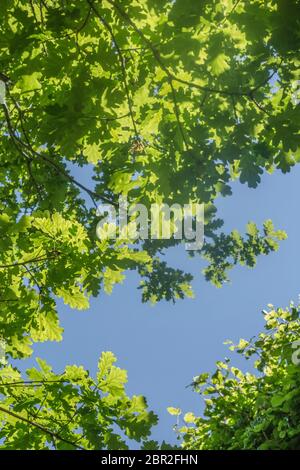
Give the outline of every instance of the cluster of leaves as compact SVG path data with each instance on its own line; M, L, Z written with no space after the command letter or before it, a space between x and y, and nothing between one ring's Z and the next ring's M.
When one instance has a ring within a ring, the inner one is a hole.
M272 306L264 313L265 323L265 331L249 341L243 339L236 345L231 344L230 349L248 359L255 357L254 373L245 373L232 365L229 359L217 362L217 370L212 374L204 373L194 378L192 385L195 391L203 397L205 405L203 417L195 417L193 413L187 413L184 418L186 424L178 430L183 434L183 449L210 449L219 450L252 449L271 450L284 449L300 449L300 376L299 372L300 362L300 308L291 305L290 309L276 309ZM171 407L169 413L180 416L181 411Z
M245 265L253 268L256 264L257 256L262 254L266 255L273 251L278 250L279 246L278 241L286 239L286 233L281 230L275 230L272 221L269 220L264 223L263 231L263 235L261 235L258 228L255 223L251 222L247 225L247 238L243 239L239 232L235 230L230 235L217 235L213 237L213 243L205 245L202 251L205 259L209 261L209 265L204 271L205 277L215 285L220 288L223 283L228 281L227 271L237 264Z
M206 1L196 5L194 1L104 1L84 0L65 2L50 0L43 2L6 0L1 3L0 73L6 90L6 101L1 106L0 192L1 234L1 306L4 310L3 324L9 325L2 332L10 341L8 350L19 356L29 354L29 339L19 342L23 334L36 340L59 339L61 334L55 310L55 297L61 297L74 308L87 308L89 295L98 295L102 284L110 292L114 284L123 280L126 269L137 269L142 277L143 300L173 300L191 295L190 276L166 265L160 258L164 249L176 244L176 240L165 240L159 247L155 242L137 243L134 248L111 241L99 242L95 237L96 215L87 198L96 206L100 202L116 205L120 194L126 195L130 203L178 203L182 205L191 201L206 204L206 245L199 253L210 263L205 272L206 278L219 286L227 279L227 271L236 263L255 264L254 257L277 248L276 238L283 239L283 235L250 235L246 242L236 231L228 235L219 233L220 223L215 220L214 198L232 193L229 184L235 177L253 187L257 185L264 170L271 171L278 167L287 172L298 158L296 129L299 109L293 85L297 83L297 45L299 41L296 16L297 1L225 2ZM90 188L75 178L85 174L84 169L92 173ZM291 13L283 27L282 13L287 9ZM288 26L290 40L285 39Z
M299 4L297 0L240 1L148 0L71 0L67 2L56 0L0 0L0 76L1 94L0 123L0 341L5 340L7 355L18 358L30 355L32 341L60 340L62 336L55 299L60 298L74 309L88 308L88 297L98 295L102 288L109 294L115 284L122 281L127 269L136 269L142 278L141 287L143 301L174 300L191 295L191 276L167 265L161 258L164 250L177 244L178 240L147 240L143 243L126 240L97 240L95 206L101 202L116 205L120 194L126 195L131 204L184 203L205 203L206 242L199 254L210 263L203 274L218 287L226 281L228 270L237 263L253 266L257 256L274 251L285 235L266 221L262 235L253 223L248 226L246 238L234 231L228 235L219 232L223 222L215 218L214 201L218 195L231 195L230 183L236 178L252 187L257 186L264 171L288 171L300 160L298 128L299 116L298 96ZM17 440L12 445L21 446L27 416L21 402L14 404L12 394L7 405L15 408L4 413L4 431ZM57 401L40 403L40 396L26 402L26 410L40 405L41 426L58 426L55 416L48 424L45 416ZM49 398L64 387L74 395L74 407L83 398L76 395L76 385L54 385L49 391ZM76 428L67 427L68 439L85 427L83 422L75 421ZM28 387L26 393L41 393L50 384L39 387ZM86 447L93 448L93 444L82 437ZM18 409L22 418L17 420Z
M141 262L146 270L151 258L146 252L130 249L125 245L116 242L113 249L108 240L91 240L86 229L74 219L66 218L58 212L36 211L31 215L23 215L17 223L8 210L0 216L0 226L3 231L0 243L2 247L0 273L1 333L7 342L7 352L16 357L31 355L30 345L32 341L60 340L62 331L59 325L54 296L61 298L72 308L81 309L89 308L88 296L92 295L97 296L102 285L105 291L110 293L114 284L123 280L122 271L126 265L128 270Z
M62 374L56 375L45 361L37 359L39 369L33 367L27 371L27 379L23 378L16 368L9 365L0 369L0 392L1 396L0 411L0 449L25 449L29 450L54 449L63 450L86 449L127 449L129 440L142 443L146 442L152 426L157 423L157 418L153 413L148 411L145 398L141 396L127 397L124 386L127 380L127 372L115 366L115 356L110 352L103 352L98 363L97 377L95 381L82 366L67 366Z

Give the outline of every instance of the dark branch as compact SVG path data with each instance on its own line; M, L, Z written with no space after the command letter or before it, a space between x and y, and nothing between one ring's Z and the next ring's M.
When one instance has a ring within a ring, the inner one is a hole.
M30 259L26 261L9 264L4 265L0 265L0 269L5 269L19 266L23 266L26 267L26 264L35 263L43 261L47 261L53 259L54 259L58 256L56 255L62 254L58 251L53 251L54 256L40 257Z
M0 406L0 411L13 417L16 419L26 423L38 429L47 434L53 438L57 439L70 445L77 449L84 450L84 448L71 441L70 440L63 437L59 434L55 432L50 430L42 425L38 423L28 419L10 410L9 410L2 406Z

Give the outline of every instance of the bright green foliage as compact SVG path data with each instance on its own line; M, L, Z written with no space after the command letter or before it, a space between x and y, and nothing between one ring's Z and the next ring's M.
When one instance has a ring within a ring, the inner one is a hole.
M108 241L91 240L86 229L77 221L66 218L56 211L51 214L47 211L37 212L30 216L23 216L16 225L13 215L9 216L9 212L3 213L1 217L3 232L1 243L5 250L1 254L0 276L1 286L1 332L7 343L7 352L15 356L25 356L31 353L30 345L31 341L60 340L62 331L59 326L54 295L63 299L65 303L76 309L85 309L89 307L88 297L99 293L101 283L107 292L110 292L113 284L122 280L121 273L125 266L130 267L142 261L145 270L150 260L149 256L120 245L112 249Z
M254 267L257 256L275 251L285 234L267 221L261 233L253 222L248 226L246 237L235 231L227 234L221 233L222 221L216 215L215 198L231 195L231 182L237 180L256 188L264 171L271 173L277 169L287 173L300 159L298 126L299 120L299 0L242 1L188 0L165 1L151 0L44 0L0 0L0 7L0 274L0 343L4 340L7 357L21 358L31 355L32 341L61 341L62 333L57 308L57 298L74 309L88 309L89 299L103 291L111 293L115 284L122 282L127 270L136 270L141 278L142 301L174 300L192 296L191 275L170 267L162 259L165 250L178 244L178 240L147 240L143 243L115 240L98 240L96 234L97 218L95 208L99 203L117 204L120 195L126 195L130 204L143 203L148 209L152 203L204 203L206 242L203 249L193 255L202 257L208 264L204 271L205 278L219 287L228 280L228 272L236 263ZM25 424L14 420L10 414L10 424L3 423L13 446L21 446ZM111 390L106 382L101 384L110 394L119 393L124 374L112 369ZM73 407L83 399L77 387L59 384L49 391L49 397L63 389L74 396ZM26 393L34 395L26 405L26 410L41 405L42 387L25 388ZM15 404L13 395L8 400L16 412L27 416L22 404ZM47 413L54 412L57 401L46 397ZM45 434L38 438L36 429L36 447L45 446ZM94 444L84 436L84 446L91 448ZM66 432L71 439L74 431L70 424ZM84 427L83 422L75 421L74 426ZM97 445L107 445L104 437ZM121 404L115 413L123 413Z
M179 430L183 435L183 448L188 449L204 449L223 450L246 449L300 449L300 312L300 308L292 305L290 309L275 309L271 305L268 312L264 312L265 324L265 331L248 341L241 339L239 344L230 346L231 350L235 351L246 359L255 358L254 367L256 371L245 373L232 365L229 359L217 362L217 368L214 374L202 374L194 378L193 389L204 398L205 406L203 417L196 417L189 412L184 418L186 425Z
M0 405L0 449L25 449L29 450L46 449L71 450L78 449L128 449L128 439L134 440L136 445L146 443L151 427L156 424L157 418L153 413L148 411L145 398L141 396L127 397L124 388L127 378L126 372L113 365L116 359L111 352L103 352L99 361L97 378L96 382L82 366L67 366L62 374L56 375L45 361L37 359L39 369L34 368L27 370L27 378L23 379L17 369L11 366L3 367L0 371L0 392L2 397Z
M178 240L147 241L131 245L110 240L98 242L95 231L97 221L94 205L107 202L116 205L120 194L126 195L130 203L195 203L205 203L206 242L199 254L210 263L204 271L206 278L218 286L228 279L227 271L238 262L253 267L257 256L278 249L277 240L285 237L280 231L260 235L251 227L246 240L235 231L229 235L220 233L221 221L215 218L214 200L219 195L231 195L230 182L237 178L252 187L257 186L264 171L288 171L299 159L297 127L299 121L297 55L299 41L297 17L298 2L293 0L198 2L193 0L159 1L96 0L48 1L4 0L1 4L0 78L5 85L6 99L1 106L0 191L0 272L1 334L7 339L7 353L20 357L30 354L30 341L60 340L61 334L56 307L56 298L61 298L73 308L87 309L89 296L97 296L102 288L110 294L115 283L123 282L125 270L136 269L141 276L142 299L146 301L173 300L191 295L191 276L167 265L160 260L164 250L177 244Z

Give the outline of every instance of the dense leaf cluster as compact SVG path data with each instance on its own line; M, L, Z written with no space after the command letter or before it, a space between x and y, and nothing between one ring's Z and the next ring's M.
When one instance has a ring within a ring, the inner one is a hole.
M192 295L191 275L169 266L163 260L164 251L178 244L178 240L99 240L96 236L96 205L102 203L117 204L120 195L126 196L131 204L142 203L149 207L153 203L204 203L206 244L196 253L206 261L205 278L219 287L228 280L228 272L236 263L253 267L258 257L278 249L278 242L287 236L267 219L261 232L253 222L249 223L245 237L234 230L228 234L221 232L222 222L216 215L215 198L231 194L231 184L235 179L256 188L264 171L272 172L277 169L287 173L299 160L299 58L299 2L295 0L242 1L188 0L165 1L93 0L0 0L0 95L0 340L5 343L7 357L22 358L30 355L32 342L63 339L57 308L57 298L76 310L89 308L89 297L112 292L113 286L123 281L127 270L136 270L141 276L142 301L174 300ZM3 435L9 435L2 445L19 447L30 441L33 447L61 446L74 441L74 433L82 433L82 445L87 448L125 445L124 440L112 436L110 429L113 420L128 437L143 441L153 420L138 401L133 403L121 393L121 401L114 401L109 416L90 378L77 385L67 378L64 383L29 387L8 397L8 389L3 389ZM137 436L128 423L139 408L142 430ZM94 403L89 419L83 416L88 395ZM22 380L15 368L8 366L0 372L14 374L13 380ZM44 381L54 374L44 365L39 379ZM103 419L103 430L91 436L89 429L99 423ZM79 407L83 409L70 424L72 410ZM35 437L25 438L29 428ZM58 395L63 398L56 410Z
M230 349L247 359L254 358L254 371L244 373L239 368L232 366L229 359L217 362L217 370L212 374L203 373L194 378L193 389L203 397L205 404L204 417L195 417L191 412L185 415L186 425L179 430L184 436L183 447L187 449L206 449L223 450L246 449L276 450L281 449L300 449L300 428L299 424L300 402L300 376L299 372L300 362L300 308L292 305L290 309L276 309L272 306L264 313L265 329L259 336L248 341L241 339L237 345L231 345ZM173 414L179 414L179 410L170 409Z
M125 392L124 386L127 380L127 372L113 365L116 359L112 353L104 352L101 356L98 365L97 377L95 381L82 366L67 366L62 374L56 375L45 361L38 359L39 369L33 368L28 370L26 380L22 378L19 372L14 368L10 366L3 367L0 371L0 392L2 396L0 407L1 431L0 429L1 448L10 449L25 449L29 450L48 449L68 450L81 449L128 449L128 439L134 439L137 443L146 440L152 427L158 419L152 412L148 412L145 399L141 396L128 397Z

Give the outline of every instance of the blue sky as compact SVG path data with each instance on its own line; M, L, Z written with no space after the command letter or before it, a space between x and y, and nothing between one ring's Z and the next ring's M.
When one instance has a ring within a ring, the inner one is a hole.
M229 356L227 347L222 344L227 339L238 341L240 337L248 338L258 333L263 325L262 310L269 303L279 306L287 306L292 299L297 303L299 291L298 276L300 253L299 237L300 223L298 211L300 195L300 168L295 167L290 174L283 175L279 172L272 175L265 175L260 186L254 190L238 183L233 184L233 196L218 199L219 216L225 220L225 230L237 229L243 232L248 221L255 221L260 227L264 220L271 218L277 228L286 229L289 239L281 243L279 252L260 258L255 269L239 267L230 272L231 283L218 290L206 282L201 273L203 265L198 258L189 259L183 247L170 250L166 258L170 264L193 273L195 277L193 284L196 298L180 301L174 305L163 302L153 306L141 303L140 292L136 288L139 281L135 273L130 273L122 285L116 287L111 296L103 294L97 299L92 299L90 310L81 312L75 311L59 303L61 322L65 329L63 343L47 343L35 345L33 358L20 363L23 370L32 365L35 357L42 357L51 363L59 373L66 364L79 363L94 374L101 351L111 350L117 355L119 366L128 370L129 380L127 390L129 394L142 394L147 397L150 408L159 414L161 420L153 433L154 438L174 443L174 417L168 415L166 407L173 406L200 414L201 400L190 388L186 388L194 376L202 372L213 370L215 361ZM237 356L236 365L242 365Z

